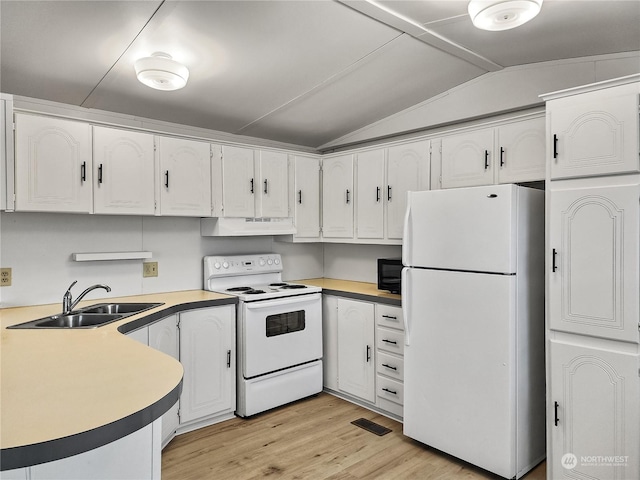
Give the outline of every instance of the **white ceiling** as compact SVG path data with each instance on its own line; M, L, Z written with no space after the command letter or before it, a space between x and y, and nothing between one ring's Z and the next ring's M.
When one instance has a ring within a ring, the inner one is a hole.
M640 50L640 0L545 0L541 14L523 27L499 33L475 30L466 12L468 0L384 0L376 2L360 0L164 1L24 1L0 0L0 92L161 120L310 147L319 146L439 94L490 71L523 64ZM136 82L133 61L156 51L165 51L190 68L189 83L184 89L172 92L156 91Z

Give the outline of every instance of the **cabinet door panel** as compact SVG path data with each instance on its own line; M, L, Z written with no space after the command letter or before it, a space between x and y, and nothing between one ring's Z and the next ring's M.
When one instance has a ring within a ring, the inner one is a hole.
M358 153L357 158L356 218L357 225L356 230L356 237L363 238L382 239L384 234L383 228L384 180L385 154L384 149Z
M178 138L159 137L160 179L161 184L160 188L161 210L161 215L190 216L211 216L211 173L210 144L203 142L191 141Z
M255 214L255 194L256 188L259 188L254 177L254 153L253 149L240 147L224 146L223 151L222 175L223 179L222 185L223 191L223 205L225 217L236 217L253 218Z
M329 238L352 238L354 233L353 206L353 155L343 156L325 159L323 161L323 236Z
M640 477L639 461L637 446L640 441L640 405L638 401L640 394L638 374L638 356L556 342L552 340L550 347L551 369L551 384L549 412L548 416L552 447L547 469L552 479L566 478L631 479Z
M640 88L636 83L615 88L589 93L579 97L562 99L548 102L548 114L552 138L549 138L551 178L554 179L639 171L638 144L638 131L639 127L638 108Z
M39 211L91 213L93 209L92 194L92 176L91 129L90 124L30 115L16 114L16 186L16 211Z
M429 170L430 141L422 141L391 147L388 150L387 185L385 194L386 204L386 216L387 220L386 235L388 239L396 239L401 240L403 234L404 216L406 208L408 191L428 190L430 185Z
M374 338L374 305L369 303L340 299L338 299L338 385L340 390L371 402L375 402L375 362L374 353L375 349Z
M565 331L633 342L638 342L639 297L638 269L639 209L640 185L588 188L563 191L550 191L550 245L552 249L551 267L549 273L549 292L550 328Z
M295 237L304 238L318 238L320 235L320 159L301 156L295 156L294 199L294 219L297 232Z
M256 208L256 217L269 218L281 218L289 216L288 199L288 160L287 153L267 151L260 151L258 164L259 166L258 174L259 178L259 185L255 186L260 191L258 204Z
M185 371L180 406L180 422L185 423L212 415L235 410L235 312L233 305L208 309L194 310L180 314L180 359Z
M153 215L155 211L155 190L154 145L153 135L142 133L94 126L93 131L93 143L95 180L94 185L94 212L99 213Z
M545 118L541 117L502 126L497 129L495 160L498 178L498 183L512 183L544 180L546 167Z
M442 140L442 188L484 185L489 185L493 183L493 165L494 161L492 157L494 129L484 129L445 137Z

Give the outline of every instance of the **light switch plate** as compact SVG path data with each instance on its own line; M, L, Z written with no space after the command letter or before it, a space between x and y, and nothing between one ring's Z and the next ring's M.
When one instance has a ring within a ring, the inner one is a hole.
M158 275L158 262L143 262L143 277L157 277Z

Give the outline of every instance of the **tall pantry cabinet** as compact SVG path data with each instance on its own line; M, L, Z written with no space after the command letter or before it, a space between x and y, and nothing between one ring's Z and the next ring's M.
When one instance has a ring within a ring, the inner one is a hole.
M640 302L640 151L639 138L640 74L615 80L553 93L543 96L547 103L548 166L547 171L547 339L547 384L548 478L630 479L640 477L640 359L639 338Z

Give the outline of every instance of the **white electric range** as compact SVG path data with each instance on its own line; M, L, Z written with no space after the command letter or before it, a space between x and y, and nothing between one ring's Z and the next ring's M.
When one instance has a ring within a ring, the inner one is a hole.
M204 258L204 290L238 296L236 332L237 344L237 415L245 417L318 393L322 390L322 331L321 288L282 281L282 260L280 254L251 254L253 255L209 256Z

